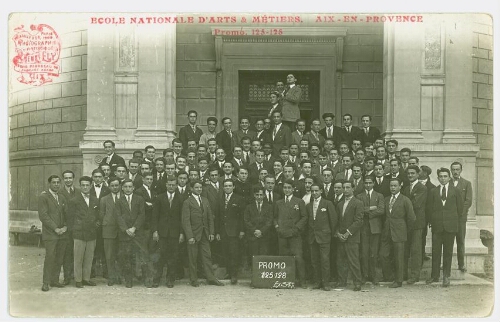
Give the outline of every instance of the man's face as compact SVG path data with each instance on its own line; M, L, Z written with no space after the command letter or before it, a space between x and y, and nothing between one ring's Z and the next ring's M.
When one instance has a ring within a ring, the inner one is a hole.
M167 163L168 162L175 162L174 157L174 152L166 152L165 155L165 157L164 157Z
M298 131L303 132L305 131L306 124L304 123L306 122L301 121L297 123L296 127Z
M192 149L196 150L197 149L197 145L196 141L192 140L189 140L187 143L188 149Z
M155 157L155 149L152 148L148 148L146 152L146 156L149 160L153 160Z
M192 191L195 195L199 196L201 194L202 190L202 185L201 183L197 183L195 184L194 185Z
M111 143L105 143L104 145L104 149L107 155L110 155L114 153L115 149Z
M91 186L91 182L89 181L81 181L80 184L80 189L84 194L88 194L90 192Z
M252 152L257 153L255 152L261 150L261 145L260 141L254 141L252 142L252 146L251 148Z
M287 84L294 84L296 81L296 79L293 74L289 74L288 76L287 74Z
M326 156L320 155L318 157L318 161L320 165L320 166L324 166L326 165L328 160Z
M382 139L376 139L374 143L374 148L378 148L379 147L384 146L384 140Z
M279 162L274 162L273 169L276 175L277 174L278 174L282 172L283 170L282 164Z
M265 169L261 169L261 171L259 173L259 181L264 181L264 178L268 175L268 171Z
M304 180L305 190L307 192L311 191L311 187L313 183L313 179L311 178L307 178Z
M166 172L168 176L174 175L175 173L175 169L176 165L174 164L169 164L165 165L165 172Z
M178 155L182 152L182 143L176 143L178 142L174 143L173 142L173 147L172 147L175 153Z
M356 153L356 160L360 163L364 163L365 155L364 151L360 149Z
M352 122L352 120L350 116L344 116L343 118L343 122L344 126L350 126Z
M347 182L343 184L343 192L346 197L349 197L353 195L353 187L351 182Z
M283 186L283 191L286 196L289 196L293 194L293 190L294 190L292 185L287 183L284 183Z
M438 175L438 179L441 185L446 185L450 180L451 179L448 173L446 172L439 172Z
M351 169L352 162L350 158L348 157L343 157L342 160L342 164L346 170Z
M265 181L265 186L267 191L273 191L273 190L275 186L275 179L273 178L266 178Z
M71 187L73 186L74 178L72 174L70 173L65 173L63 176L64 183L66 187Z
M374 149L373 145L369 144L371 145L367 145L365 148L366 154L372 156L373 156L373 149Z
M362 172L361 168L357 166L355 167L353 167L352 171L352 175L354 179L358 179L361 178Z
M307 152L300 152L299 154L299 158L302 162L302 160L307 160L309 157Z
M175 191L177 188L177 181L175 180L168 180L166 183L166 187L168 192L171 193L175 192Z
M104 175L107 179L109 177L111 173L111 169L109 165L103 165L102 164L101 169L104 173Z
M152 175L148 175L143 178L143 182L146 186L151 187L153 181L153 177Z
M272 124L271 120L266 118L264 121L264 127L267 131L268 130L271 128L271 122Z
M186 159L184 158L177 158L177 162L176 163L177 169L181 170L185 169L186 165Z
M453 178L457 179L460 178L461 173L462 171L462 167L459 165L455 165L451 166L451 171Z
M411 156L408 160L408 165L414 165L418 166L418 163L416 159L415 158L411 158Z
M242 156L242 151L241 147L235 147L233 150L233 156L238 159L240 159Z
M240 181L245 182L246 182L246 181L248 177L248 171L245 169L240 169L237 176Z
M226 119L225 121L224 119L223 125L225 130L227 131L231 130L231 125L232 123L230 119Z
M399 172L399 168L400 168L398 163L397 161L394 161L390 162L390 170L392 174L395 174Z
M400 157L402 162L406 163L408 162L410 157L410 153L405 151L400 153Z
M334 143L330 140L325 140L324 147L323 147L325 151L331 151L334 147Z
M371 122L369 117L365 116L366 117L362 117L361 122L361 123L364 129L365 128L366 128L370 126Z
M294 171L293 168L289 167L284 167L283 172L285 180L286 179L293 179L294 175Z
M301 140L300 143L300 148L303 150L307 150L309 149L309 145L307 140Z
M270 146L266 145L263 146L263 150L266 156L267 155L268 155L272 153L272 148Z
M367 171L370 171L374 169L374 165L375 165L373 160L369 160L364 163L365 167L366 172Z
M49 184L49 188L54 192L58 192L58 191L60 188L61 181L60 178L52 178L51 182ZM90 186L90 182L89 185ZM90 191L90 187L89 188ZM87 192L88 194L88 191Z
M120 166L116 168L115 174L118 178L123 179L125 178L127 173L125 168Z
M249 152L251 148L251 144L250 140L244 140L242 143L242 147L244 151Z
M133 183L131 182L127 182L122 185L122 190L124 194L129 195L133 193L134 189Z
M141 159L143 158L143 154L140 150L139 152L134 152L133 155L133 159Z
M298 146L296 145L291 145L289 148L290 157L291 156L297 156L298 152Z
M240 127L242 130L246 130L248 129L250 124L248 119L242 119L240 122Z
M265 152L258 150L260 151L257 151L255 155L256 157L256 162L261 163L263 162L265 158L264 153Z
M207 151L205 147L198 147L197 152L197 156L199 157L203 157L207 155Z
M329 117L324 118L324 120L326 127L331 127L333 125L334 119L332 117L328 116Z
M385 173L383 165L382 165L378 164L380 165L375 165L374 168L374 173L376 177L381 177L385 175Z
M233 167L231 163L228 162L224 164L223 168L223 172L227 175L231 175L233 171Z
M189 173L189 179L190 181L199 180L199 173L195 170L190 170Z
M92 179L95 184L101 184L103 182L104 178L102 174L100 173L95 173L94 175L93 173Z
M209 141L208 144L208 148L210 152L210 153L214 153L216 151L217 145L216 141Z
M195 125L197 118L197 117L196 113L189 113L188 118L189 122L191 125Z
M198 166L200 170L201 171L206 171L208 167L208 162L205 160L201 160L198 162Z
M390 142L388 143L387 144L387 148L389 153L395 153L397 148L397 145L395 143L391 142Z
M355 151L359 149L360 147L361 149L361 142L358 140L353 140L352 143L352 150Z
M271 94L270 97L270 101L272 105L273 103L273 105L277 103L278 103L278 96L274 94Z
M371 177L366 177L364 180L364 186L366 190L371 191L373 189L374 183Z
M345 144L340 144L339 151L340 149L340 154L343 155L349 152L349 149L347 145Z
M281 93L282 91L283 93L284 87L284 83L282 82L278 82L277 81L276 86L277 91Z
M130 163L129 164L129 172L132 174L136 174L138 172L139 168L139 164L137 163L132 162Z
M304 163L301 169L302 171L302 175L303 173L306 177L307 176L311 175L312 169L311 163Z
M272 119L273 117L274 124L280 124L282 121L282 117L280 113L273 113Z
M118 180L115 180L109 183L109 185L110 191L115 194L119 192L120 190L120 184Z
M324 171L323 174L324 183L328 183L327 184L331 183L333 179L333 175L331 171Z
M256 128L258 132L262 131L264 128L264 121L262 120L258 120L255 125Z
M376 151L376 157L381 160L386 158L386 151L384 147L378 147Z
M216 157L218 161L224 161L224 160L226 156L226 155L223 149L218 149L216 152Z
M321 125L319 120L316 120L312 122L311 126L311 130L315 132L319 132L320 128L320 124Z
M207 127L209 132L212 133L215 131L216 127L216 122L214 121L208 121L207 123Z
M188 175L186 174L182 174L180 175L179 175L177 179L178 183L178 186L182 187L186 186L186 185L188 181Z
M407 169L407 176L410 182L414 182L414 181L418 180L419 176L419 172L418 174L417 171L413 169Z
M342 183L335 183L333 186L334 192L336 196L337 194L337 196L342 194L343 192L343 190Z
M330 160L333 162L337 161L339 158L339 154L337 150L335 149L331 150L330 149L329 157L330 155Z
M282 150L280 153L280 155L281 159L285 162L289 160L289 151L287 150Z
M317 185L311 187L311 193L314 199L316 199L320 197L321 197L322 191Z
M157 171L158 172L163 173L165 168L165 165L163 161L158 160L158 161L155 162L155 168Z
M390 191L392 194L396 194L401 190L401 186L398 182L397 180L391 180L389 185L390 189Z
M189 152L187 155L187 161L189 165L193 165L195 163L196 159L196 154L193 152ZM180 158L179 160L181 160Z
M141 173L144 173L150 171L150 167L149 164L145 163L147 164L141 164Z
M219 174L218 170L214 170L210 172L210 180L212 183L216 183L219 179Z
M256 202L260 203L262 202L264 198L264 194L262 190L258 190L258 191L254 193L254 198Z
M312 157L317 158L320 152L320 149L316 146L312 146L310 150Z

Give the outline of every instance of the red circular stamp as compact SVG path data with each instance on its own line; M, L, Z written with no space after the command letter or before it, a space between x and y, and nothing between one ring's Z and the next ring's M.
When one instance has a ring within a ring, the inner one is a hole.
M59 62L61 51L61 44L59 36L51 26L45 24L31 25L28 31L21 25L14 29L15 34L12 39L14 40L16 54L12 61L14 66L14 70L21 74L17 79L19 82L36 86L42 85L48 82L52 82L52 77L58 77L60 72L60 67Z

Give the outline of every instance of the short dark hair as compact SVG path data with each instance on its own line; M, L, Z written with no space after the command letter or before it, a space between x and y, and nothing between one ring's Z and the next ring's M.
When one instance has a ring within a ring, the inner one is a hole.
M154 149L156 152L156 148L154 146L150 145L149 145L145 147L145 151L146 153L148 149Z
M64 179L64 175L68 173L72 174L72 177L75 178L75 175L73 171L69 170L66 170L62 172L62 175Z
M300 167L303 167L305 163L307 163L311 164L311 168L312 166L312 161L308 159L305 159L300 162Z
M104 172L99 168L97 168L92 171L92 176L97 173L99 173L104 176Z
M112 182L116 181L120 182L118 183L121 184L120 179L118 177L114 176L110 177L109 177L107 181L107 182L109 186Z
M371 122L372 118L370 115L366 114L365 114L361 116L361 119L365 117L368 117Z
M450 176L451 176L451 173L449 169L442 167L438 169L437 170L437 175L439 176L440 173L445 172Z
M223 118L222 118L221 122L223 125L226 120L230 120L231 122L231 118L229 117L225 117Z
M283 115L281 111L276 110L275 111L274 110L272 114L273 116L277 113L279 113L281 117Z
M132 158L134 159L130 159L128 163L129 163L129 167L131 163L134 163L141 164L141 160L140 160L136 158Z
M432 169L426 165L423 165L420 167L422 171L426 173L428 176L432 173Z
M55 178L59 179L60 180L62 179L57 175L51 175L50 177L49 175L48 182L48 183L52 183L50 182Z
M322 118L323 120L327 118L328 117L335 118L334 114L330 112L326 112L328 113L324 113L322 116Z
M265 189L262 185L254 185L252 188L252 193L254 194L260 191L264 193Z
M410 149L406 147L404 149L403 147L400 151L399 150L400 154L404 152L407 152L411 155L412 152L411 149Z
M156 165L156 162L160 161L163 162L164 166L166 163L166 162L165 158L161 157L159 157L155 159L154 162Z
M461 163L457 161L453 162L450 166L450 170L451 168L451 167L455 165L459 165L461 170L463 167Z
M189 176L187 172L184 170L180 170L179 172L178 170L176 177L177 175L177 179L180 175L184 175L184 174L188 176Z
M394 143L397 147L398 145L398 141L394 139L391 139L386 141L386 145L390 143Z
M188 116L193 113L197 116L198 116L198 114L196 110L189 110L187 114Z
M351 120L353 119L352 115L348 113L347 113L343 115L343 117L348 116L349 116Z
M410 170L414 170L418 173L420 173L421 169L418 166L414 165L409 165L406 169L406 171Z
M224 179L222 183L224 186L224 183L229 182L231 182L233 185L234 187L234 181L231 179Z
M92 178L91 178L88 176L83 176L79 178L79 183L81 184L82 181L86 181L90 183L92 182Z
M294 181L290 179L285 179L283 182L283 186L286 184L288 184L292 186L293 188L294 186Z
M375 176L372 174L368 175L367 175L363 178L363 182L367 181L365 180L368 179L372 180L373 184L376 180L375 181Z
M103 146L104 148L107 143L111 143L112 147L115 147L115 143L111 140L106 140L103 142Z
M167 153L172 152L170 153L175 153L173 149L172 148L168 148L164 150L163 153L164 158L166 154Z
M349 153L350 154L345 154L341 156L342 159L346 157L349 157L352 162L354 160L354 156L353 155Z
M203 185L202 181L200 180L192 180L190 183L190 187L193 188L195 188L193 187L197 184Z
M305 125L306 121L305 120L300 118L301 119L298 119L296 120L295 125L298 125L299 122L304 122Z
M397 181L400 186L402 182L402 180L398 177L392 177L388 180L390 181L388 182Z
M207 124L210 122L215 122L216 126L218 123L218 119L215 117L211 116L207 118Z

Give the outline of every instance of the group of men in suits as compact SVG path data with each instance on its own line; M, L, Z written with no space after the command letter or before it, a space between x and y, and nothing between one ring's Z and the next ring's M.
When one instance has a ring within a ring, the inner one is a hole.
M455 237L458 245L459 268L465 272L464 254L465 224L472 197L471 183L461 177L462 164L456 162L448 169L438 169L440 186L433 188L429 178L431 169L420 165L409 149L402 149L397 153L398 141L384 141L368 115L361 117L362 129L352 126L352 115L344 114L342 128L335 126L333 113L323 114L324 129L318 119L311 120L311 131L304 134L305 120L297 119L292 133L283 106L270 111L274 125L268 129L262 126L252 131L249 118L241 117L239 130L233 132L231 119L226 117L221 120L224 129L215 134L217 119L208 118L209 131L205 133L197 126L197 111L188 111L188 124L181 129L171 148L164 150L163 157L156 157L153 145L145 148L146 158L133 158L127 163L115 153L115 143L108 140L103 144L107 155L89 177L80 178L80 190L73 187L74 173L65 171L63 175L65 187L60 190L61 180L57 175L49 177L49 189L39 197L39 210L47 252L44 266L43 291L52 286L61 287L74 277L77 287L96 285L91 279L92 261L100 260L110 285L121 282L122 277L127 287L132 287L132 280L140 269L146 287L158 287L167 265L166 286L173 287L176 279L183 276L184 267L188 267L191 286L198 286L198 275L204 276L209 284L224 285L214 277L213 262L226 267L231 284L237 284L240 267L247 265L252 255L294 255L297 263L297 287L307 287L307 279L312 280L315 288L329 291L331 280L339 287L346 287L349 270L357 292L367 280L377 285L381 279L393 282L390 287L401 287L404 279L410 285L419 280L428 225L432 225L433 243L431 284L438 279L442 252L444 271L443 286L449 285L451 258ZM64 271L64 283L58 283L61 265ZM159 252L158 260L151 259L154 252ZM289 85L295 82L294 75L290 75ZM296 86L290 86L285 96Z

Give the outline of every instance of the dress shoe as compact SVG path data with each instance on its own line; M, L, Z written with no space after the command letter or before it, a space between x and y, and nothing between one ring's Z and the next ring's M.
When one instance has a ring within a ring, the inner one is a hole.
M49 284L47 283L43 283L41 290L44 292L50 291L49 290Z
M322 284L320 283L316 283L318 284L314 284L312 288L313 289L321 289L322 288Z
M411 278L407 280L407 284L411 285L416 283L417 281L413 278Z
M190 285L194 287L199 287L199 282L197 281L192 281L191 280Z
M361 285L355 285L354 290L355 291L361 291Z
M216 279L214 280L208 280L207 283L208 285L223 286L224 286L224 284L218 280Z
M83 288L83 286L82 282L76 282L76 284L75 284L77 288Z
M233 277L232 279L231 277L231 285L236 285L237 283L237 279Z
M53 282L55 283L51 283L50 286L52 287L63 288L64 286L65 285L58 282Z
M64 279L63 284L65 285L69 285L71 281L71 279Z
M432 278L430 278L426 280L426 284L429 284L440 281L436 278L430 277Z
M331 290L330 286L326 285L321 288L325 291L330 291Z
M96 286L96 283L90 280L89 281L83 280L82 283L83 285L90 286Z
M125 284L126 288L132 288L133 284L134 283L130 280L131 281L126 281Z
M114 281L112 280L108 280L107 285L109 286L113 286L114 285Z
M336 283L335 287L338 288L344 288L348 286L346 285L348 284L339 282L337 283Z
M464 273L468 271L467 270L464 266L460 267L459 266L459 270Z
M396 282L396 281L392 283L389 287L390 288L397 288L402 287L402 282Z
M166 282L167 289L168 288L173 288L174 286L174 285L173 281L170 281L170 280Z
M444 287L448 287L450 284L450 282L449 277L443 277L443 282L442 286Z

